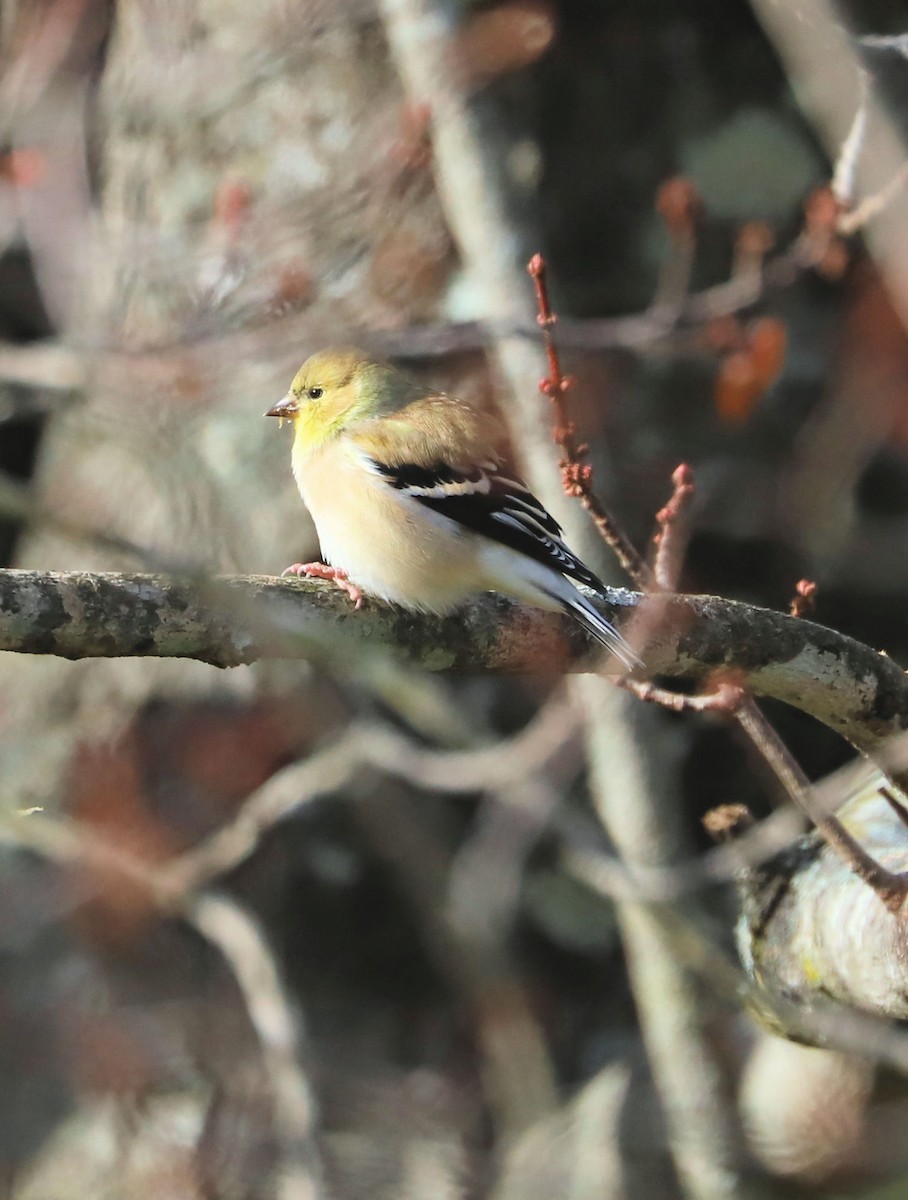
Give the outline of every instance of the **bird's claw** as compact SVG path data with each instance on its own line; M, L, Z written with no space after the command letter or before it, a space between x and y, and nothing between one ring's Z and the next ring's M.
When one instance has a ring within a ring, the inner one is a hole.
M325 579L333 582L342 590L346 592L354 604L354 609L358 610L362 608L364 597L363 590L350 581L345 571L320 562L296 563L290 565L281 573L281 577L292 575Z

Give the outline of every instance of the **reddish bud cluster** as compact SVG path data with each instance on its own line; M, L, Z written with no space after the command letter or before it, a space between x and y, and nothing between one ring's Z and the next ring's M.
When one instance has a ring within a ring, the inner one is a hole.
M543 378L539 383L539 390L551 399L565 395L575 383L575 379L571 375L560 379Z
M815 609L818 589L816 582L802 578L796 585L795 593L790 605L790 616L803 618Z
M668 502L656 513L657 530L653 540L655 551L653 570L656 585L663 590L672 591L677 589L690 528L690 507L695 491L695 479L693 470L687 463L681 463L671 475L673 490Z
M575 498L583 497L587 492L591 484L592 476L592 469L590 465L576 462L563 461L560 463L563 486L566 494Z
M721 419L730 423L739 423L745 421L766 390L777 380L783 370L787 349L787 331L783 322L776 318L761 318L746 328L737 325L738 342L722 362L715 383L714 393L717 412Z
M671 477L673 485L673 493L666 505L657 513L656 520L659 525L664 526L677 520L695 492L695 479L693 471L689 465L682 463L676 468Z
M549 376L540 381L539 388L551 401L554 412L553 435L563 454L560 464L563 489L568 496L580 499L593 518L602 537L613 549L622 565L638 585L645 588L651 580L651 573L636 549L594 493L592 481L592 467L584 461L588 449L587 445L575 442L575 428L566 411L565 396L575 381L572 377L562 375L559 354L551 331L556 319L548 297L545 262L541 254L534 254L528 264L528 271L534 282L537 304L537 321L540 326L549 368Z

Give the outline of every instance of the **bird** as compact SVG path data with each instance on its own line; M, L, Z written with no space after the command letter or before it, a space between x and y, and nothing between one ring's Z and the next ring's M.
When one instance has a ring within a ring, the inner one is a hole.
M293 423L292 474L317 531L323 562L294 563L282 573L333 579L360 608L366 595L413 610L442 614L454 610L473 594L493 590L546 610L567 612L630 671L641 661L623 635L597 610L587 593L606 600L605 585L565 544L560 526L508 464L501 450L505 432L497 419L461 400L414 382L388 363L375 361L358 348L326 348L308 358L298 370L287 393L264 414Z

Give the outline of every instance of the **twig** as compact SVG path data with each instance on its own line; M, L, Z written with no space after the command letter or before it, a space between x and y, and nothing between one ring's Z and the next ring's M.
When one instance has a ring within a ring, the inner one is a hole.
M646 701L655 702L674 711L711 712L731 717L739 726L774 774L793 803L807 815L823 838L862 880L875 891L889 911L899 914L908 895L908 874L897 874L886 869L868 854L837 818L818 802L811 784L743 683L740 675L723 671L709 691L697 696L688 696L664 690L648 683L631 680L622 681L621 686ZM893 806L891 795L884 792L884 798Z
M234 819L194 847L158 869L161 885L177 895L197 891L236 867L253 853L266 833L293 812L350 782L363 764L363 756L358 751L365 731L353 724L341 738L323 751L277 772L248 798Z
M723 672L706 692L696 695L675 692L656 686L650 682L624 678L617 681L620 686L644 702L654 703L675 712L721 713L726 714L733 713L740 700L742 689L733 672Z
M834 195L843 208L851 208L854 198L857 163L865 140L868 112L868 78L866 70L858 70L859 90L858 106L848 133L842 144L834 169L831 186Z
M650 911L666 928L680 957L701 976L713 992L735 1007L749 999L753 1011L761 1015L774 1032L785 1031L787 1035L807 1044L839 1049L888 1066L901 1075L908 1075L908 1035L902 1025L881 1013L872 1014L818 997L811 1007L783 995L769 994L751 979L698 929L679 916L673 906L660 903L650 905ZM610 881L597 856L589 851L578 849L566 856L566 863L575 875L600 894L610 896Z
M88 356L70 345L51 341L39 341L23 346L0 342L0 379L26 387L37 389L41 391L68 392L78 391L84 387L88 374ZM45 397L31 401L34 410L43 414L61 407L61 397L56 395L51 402ZM111 346L108 353L117 353Z
M888 805L890 809L896 816L903 826L908 827L908 811L903 803L895 797L890 789L885 786L879 787L879 793Z
M839 86L837 81L854 79L865 68L854 41L844 23L841 10L829 0L805 0L797 5L780 4L772 0L752 0L753 8L786 69L797 96L827 147L831 158L835 161L855 119L852 88ZM868 197L883 192L905 167L905 146L900 131L880 100L870 90L866 104L866 129L862 131L864 151L856 158L853 190ZM865 227L868 245L886 282L902 323L908 322L908 197L903 189L895 188L877 219Z
M743 1168L743 1147L735 1107L723 1100L727 1085L718 1056L713 1052L706 1029L702 995L678 949L677 940L648 905L623 902L616 907L636 1010L666 1122L667 1140L683 1195L692 1200L739 1200L751 1192ZM630 706L617 690L594 678L579 681L589 701L598 705L597 724L588 734L591 795L597 814L632 876L638 871L672 866L683 852L682 820L671 770L637 754L635 744L616 740L610 735L616 718ZM640 737L649 714L636 705L630 710ZM697 919L687 906L676 905L676 917L683 926Z
M863 848L835 816L826 812L816 804L812 787L801 769L752 698L747 696L732 715L774 773L792 800L806 813L829 846L835 850L852 871L874 891L889 911L895 914L900 912L908 895L908 874L895 874L879 864Z
M745 313L778 292L785 291L816 266L820 252L800 236L770 258L750 252L757 247L743 227L736 263L728 280L687 294L674 312L659 306L617 317L559 318L559 340L563 348L590 350L624 349L637 354L664 353L667 348L682 353L690 344L689 332L719 318ZM208 363L222 362L228 343L221 329L195 328L147 350L128 350L99 338L61 343L50 341L18 346L0 341L0 379L47 391L79 390L84 384L89 365L115 376L141 377L142 372L167 370L168 359L183 359L190 348L202 371ZM507 337L537 342L541 330L531 318L496 315L483 320L418 324L390 331L355 327L335 327L335 337L382 355L414 359L428 359L485 349L490 343ZM298 343L302 324L298 315L275 318L265 327L231 330L228 348L237 361L286 360L288 370L296 365ZM44 413L61 403L31 396L16 403L27 404L29 412ZM854 217L844 212L839 219L848 227ZM258 308L248 316L261 316Z
M161 886L178 893L200 889L235 868L255 851L265 833L280 821L323 796L339 791L365 769L386 773L423 788L455 794L507 789L537 770L560 749L576 728L577 716L572 705L558 700L547 703L521 733L491 746L461 751L428 750L392 728L359 722L351 725L337 741L305 760L292 764L274 774L246 800L234 819L194 847L158 869Z
M773 246L774 238L773 231L767 222L754 220L745 223L738 232L735 242L731 278L756 287L760 286L765 270L767 257ZM735 315L730 313L723 315L728 316Z
M656 515L658 530L654 537L655 553L653 568L654 581L657 587L667 591L676 591L690 535L691 507L695 492L695 483L693 471L688 465L681 463L672 474L673 491L669 501Z
M255 853L265 834L291 815L347 786L366 771L378 772L424 790L452 795L493 791L498 804L523 823L530 802L530 824L538 824L538 814L544 811L566 846L595 856L600 883L614 899L629 901L672 901L703 888L732 880L743 866L756 867L789 845L804 829L792 809L778 810L738 838L731 849L721 848L664 867L628 863L590 850L590 828L573 814L555 809L560 792L539 783L539 775L568 744L578 719L573 705L551 702L514 738L468 751L447 751L424 747L392 728L366 723L355 723L334 743L313 756L280 770L248 797L234 818L191 849L155 867L154 883L159 904L168 910L178 907L185 895L207 888ZM150 885L147 869L108 842L79 833L76 826L35 817L16 816L0 827L0 843L10 832L18 845L27 830L28 844L46 853L62 846L98 866L93 878L101 881L112 872L124 874L144 889ZM836 772L815 789L815 802L825 813L841 806L857 785L853 765ZM641 698L658 699L679 711L708 711L716 707L714 696L688 697L670 693L647 695L653 685L641 685ZM530 796L520 790L529 780L538 789ZM83 886L78 893L80 903L95 890Z
M689 179L679 176L662 183L657 193L656 208L668 232L673 251L660 271L657 289L650 311L663 320L675 321L681 312L688 292L696 254L696 220L702 207L702 202L694 184Z
M659 868L627 867L617 860L598 855L596 868L601 885L615 899L670 901L696 889L731 880L743 869L754 869L788 848L804 833L806 816L792 806L781 807L757 823L742 805L727 804L710 811L708 830L716 836L730 834L733 840L698 857ZM872 791L878 793L903 825L908 825L908 811L888 786L879 784L881 766L903 774L908 760L908 733L886 741L877 756L878 763L859 758L810 787L815 814L824 818ZM713 695L686 697L631 680L618 684L645 700L651 699L675 711L715 712ZM583 848L589 841L583 832L555 819L568 847Z
M293 1013L267 942L257 922L239 904L225 896L204 893L187 900L184 910L186 919L223 955L234 974L261 1047L264 1069L272 1091L275 1134L281 1153L276 1175L276 1194L280 1200L318 1200L324 1193L316 1136L316 1105L312 1090L301 1066L301 1040L299 1016Z
M278 1169L281 1200L315 1200L322 1194L320 1161L315 1139L315 1107L311 1090L301 1063L300 1033L267 944L254 920L234 901L206 892L180 891L157 868L68 820L8 814L0 825L0 837L58 863L92 866L101 879L115 872L135 884L164 915L180 917L195 926L206 939L219 948L234 973L262 1049L264 1070L273 1094L277 1138L283 1154Z
M389 650L432 672L508 673L589 671L596 665L588 640L570 619L512 604L503 598L482 597L448 618L435 618L369 602L357 613L338 590L317 581L282 580L272 577L221 577L195 583L155 575L0 571L0 649L73 658L137 656L188 657L226 667L268 658L316 658L365 672L370 662L387 664ZM607 613L620 623L629 609L659 604L660 618L648 641L647 662L650 672L705 683L719 666L739 670L753 693L782 700L825 722L863 751L874 751L889 734L900 732L908 716L908 678L893 660L847 637L806 620L716 597L663 595L647 598L615 591L615 604Z
M539 383L540 389L551 401L555 416L553 436L563 455L559 464L565 493L579 500L592 517L602 537L613 550L622 566L642 590L675 590L689 536L689 512L695 489L693 473L689 466L681 464L672 475L673 489L672 497L656 516L660 529L655 538L656 556L652 571L594 490L592 466L586 461L588 447L577 440L575 426L567 411L566 396L574 382L573 377L563 375L553 329L558 319L551 306L547 285L546 265L542 255L537 253L529 261L528 270L535 287L538 313L537 320L542 332L549 369L549 375ZM666 218L676 242L693 240L693 200L688 196L683 205L687 218L665 206Z
M850 236L860 231L872 220L883 212L908 182L908 163L904 163L885 186L872 195L867 197L855 208L840 215L837 222L837 231L844 236Z
M621 684L644 700L655 702L676 711L711 712L731 717L739 726L774 774L793 803L807 815L823 838L864 882L875 891L889 911L899 913L908 895L908 874L896 874L882 866L864 849L835 816L818 803L811 784L737 675L724 671L711 690L698 696L685 696L632 680Z
M592 517L603 539L613 550L622 566L638 586L644 590L652 583L652 575L647 565L620 526L598 497L593 489L591 465L586 461L587 447L576 440L576 429L567 412L565 398L574 381L571 376L563 376L552 328L558 319L551 309L546 280L546 266L542 255L537 253L529 261L528 270L534 282L538 309L537 321L541 329L549 367L549 375L539 383L540 390L551 400L555 416L553 436L563 455L560 466L564 491L568 495L578 499Z

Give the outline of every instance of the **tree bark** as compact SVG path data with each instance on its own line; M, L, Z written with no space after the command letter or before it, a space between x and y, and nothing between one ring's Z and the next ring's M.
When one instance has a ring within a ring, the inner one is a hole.
M575 622L493 596L482 597L447 617L428 616L369 601L358 612L334 585L264 576L238 576L191 580L157 575L6 570L0 573L0 650L71 658L156 656L192 658L226 668L266 658L299 658L393 651L428 670L466 673L591 672L599 668L593 645ZM894 661L846 636L806 620L712 596L648 597L614 588L607 614L631 632L638 622L647 626L644 654L648 674L688 679L702 685L719 668L738 671L757 695L785 701L830 726L860 749L869 750L908 725L908 678Z

